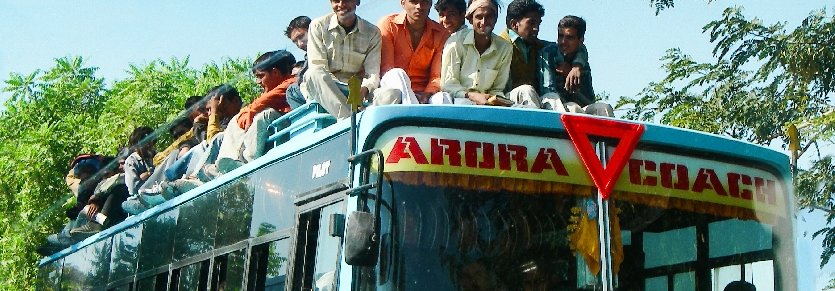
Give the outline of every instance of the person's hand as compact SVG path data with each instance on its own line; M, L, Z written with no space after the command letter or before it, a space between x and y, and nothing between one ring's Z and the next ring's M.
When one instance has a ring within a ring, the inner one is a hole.
M468 92L466 95L469 100L478 105L485 105L488 101L488 99L492 96L489 94L487 94L475 92Z
M208 121L208 116L204 114L201 114L194 118L193 123L206 124Z
M144 172L139 175L139 179L143 181L147 180L151 174L150 172Z
M88 217L92 219L94 219L96 214L98 213L100 209L98 205L94 204L90 203L92 204L88 204L85 208L86 209L85 214Z
M571 68L566 77L565 85L565 89L569 92L575 92L579 88L581 80L580 75L581 75L580 70L580 66L576 65Z
M556 72L564 77L567 77L572 68L573 67L569 64L564 62L560 62L557 66L555 70Z

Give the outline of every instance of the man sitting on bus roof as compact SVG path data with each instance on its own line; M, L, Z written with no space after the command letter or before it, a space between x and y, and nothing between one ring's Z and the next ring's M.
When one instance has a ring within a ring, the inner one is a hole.
M558 44L551 44L543 48L541 52L544 65L543 87L546 92L556 92L560 98L553 98L543 97L542 102L543 108L556 110L605 116L614 116L612 107L608 104L600 102L596 103L592 83L591 70L588 61L588 53L583 42L586 29L586 22L582 18L569 15L561 19L558 25Z
M401 91L402 104L412 104L425 103L444 104L444 99L449 100L449 95L440 91L441 58L444 45L449 35L445 28L428 17L432 2L431 0L400 0L404 12L383 17L377 25L380 30L382 42L381 55L381 72L383 76L380 83L380 88L395 88Z
M438 23L440 24L451 34L461 31L467 28L465 24L465 14L467 7L465 0L440 0L433 6L438 13L439 17Z
M505 98L503 90L508 82L513 49L510 43L492 33L493 29L498 17L499 5L496 0L471 0L465 16L474 28L458 32L451 36L447 42L444 49L441 77L442 81L442 90L450 94L453 98L455 104L486 105L497 105L509 106L515 103ZM520 104L530 104L532 100L525 100Z
M256 81L265 91L249 105L241 110L227 129L218 154L218 159L216 164L219 174L224 174L263 155L267 138L269 133L268 126L276 119L290 110L287 100L287 88L296 83L296 78L292 74L292 69L296 62L292 54L284 50L280 50L263 54L254 62L252 70L256 77Z
M513 45L512 60L510 66L510 78L505 89L507 96L512 100L518 103L522 100L532 100L532 105L537 108L541 107L540 97L544 94L541 89L542 75L538 60L540 56L540 50L547 44L538 38L539 27L545 12L544 7L539 3L533 0L513 0L507 8L506 24L507 28L499 35Z
M311 22L310 18L306 16L299 16L291 20L284 34L301 50L307 52L308 37L307 37L309 26ZM304 60L297 63L298 66L300 64L298 71L292 74L296 77L296 82L287 88L287 101L289 106L294 109L306 103L306 99L301 92L300 85L308 68L307 57L308 59L307 53L305 53Z
M356 15L356 9L361 0L329 0L334 12L313 20L310 25L308 35L308 47L309 67L303 78L302 91L308 99L315 99L332 115L338 119L343 119L352 115L351 107L347 103L347 83L352 76L362 77L360 95L363 100L371 100L373 106L400 103L400 92L395 89L378 88L380 77L380 56L381 42L380 33L377 27Z

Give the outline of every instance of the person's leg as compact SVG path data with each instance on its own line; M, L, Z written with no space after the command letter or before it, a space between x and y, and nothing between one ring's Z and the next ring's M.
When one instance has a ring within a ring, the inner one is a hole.
M193 156L192 159L193 163L190 164L186 172L186 176L196 176L198 172L202 169L204 165L209 164L213 164L216 160L222 143L226 134L224 131L215 135L212 139L207 145L204 152L201 156ZM230 124L231 127L231 121Z
M399 89L389 88L379 88L370 93L369 93L372 103L369 107L378 106L397 104L400 104L402 93Z
M514 102L518 107L533 108L537 109L541 108L541 104L540 97L532 86L528 85L522 85L517 87L512 90L507 94L507 98Z
M166 180L165 172L171 165L175 163L179 154L179 149L174 149L176 150L171 151L167 157L156 167L151 175L140 188L140 191L144 189L150 188L157 184Z
M541 97L541 108L547 110L551 110L561 112L566 112L566 108L563 104L561 97L555 93L547 93Z
M104 215L107 219L103 225L106 228L119 223L127 218L127 213L123 210L121 206L123 202L127 200L129 196L126 191L112 191L111 195L109 195L104 204L100 212L100 213Z
M302 93L299 84L291 84L286 91L286 98L287 102L291 109L295 109L307 103L307 101Z
M241 153L242 163L247 163L263 155L267 139L271 133L270 134L269 126L272 122L281 116L282 114L271 108L263 111L254 116L252 124L250 128L244 135L243 145L244 147Z
M585 113L592 115L610 117L614 117L613 111L613 107L609 104L604 102L599 102L588 105L584 109Z
M578 104L574 102L568 102L564 104L567 112L576 113L585 114L585 111L583 107L582 107Z
M394 68L382 76L380 83L380 88L389 88L401 90L401 98L400 103L403 104L420 104L419 103L411 87L411 81L405 71L399 68Z
M433 94L429 99L429 104L453 104L452 98L450 94L446 92L440 92Z
M304 80L302 83L302 90L308 98L315 100L333 116L340 120L351 116L352 112L350 107L347 103L347 98L338 87L332 75L325 69L320 66L309 66L308 70L304 75Z

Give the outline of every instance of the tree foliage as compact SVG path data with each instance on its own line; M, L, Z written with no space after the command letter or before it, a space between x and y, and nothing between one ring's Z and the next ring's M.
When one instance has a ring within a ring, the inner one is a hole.
M190 66L188 59L157 60L143 65L130 65L127 78L113 82L109 87L103 79L96 76L96 68L86 67L81 57L58 58L53 69L35 71L30 74L11 74L3 90L12 94L5 104L5 111L0 112L0 155L7 158L0 159L0 199L4 202L0 209L0 290L33 290L39 256L33 250L45 242L45 236L56 232L66 220L63 209L73 198L64 182L71 158L83 153L114 155L119 145L124 145L133 129L139 126L157 127L161 137L160 147L167 146L167 123L183 112L183 101L191 95L203 95L213 86L229 83L237 87L246 101L258 96L260 90L249 73L251 58L226 59L221 63L209 63L196 70Z
M658 82L652 82L636 97L620 97L617 107L628 108L625 117L645 121L658 121L665 124L725 135L764 145L788 143L786 128L793 124L800 128L800 149L798 155L813 161L808 169L801 169L796 179L796 195L800 207L827 211L829 223L835 218L835 203L831 200L835 187L835 167L832 157L821 153L835 146L835 104L833 98L835 87L835 18L828 16L825 10L814 11L795 28L789 31L785 22L766 25L756 18L748 20L743 14L743 7L733 7L725 10L721 19L708 23L703 29L715 46L712 52L715 60L700 63L679 49L670 49L662 59L668 77ZM835 228L829 224L813 236L824 236L824 252L821 256L823 267L835 254Z

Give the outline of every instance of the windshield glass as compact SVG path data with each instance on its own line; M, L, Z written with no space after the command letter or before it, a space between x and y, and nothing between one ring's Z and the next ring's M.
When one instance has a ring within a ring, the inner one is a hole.
M600 288L598 229L591 187L531 180L443 173L398 172L386 174L390 181L383 193L381 253L374 280L378 290L574 290ZM609 204L615 286L619 290L705 290L704 284L713 290L721 290L730 282L743 280L757 284L757 290L778 290L783 286L794 286L794 275L786 270L781 274L780 261L793 261L790 220L762 212L729 206L707 209L708 205L683 199L655 196L650 199L635 193L615 192Z

